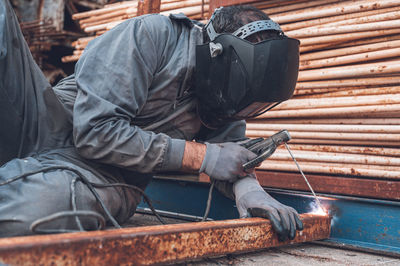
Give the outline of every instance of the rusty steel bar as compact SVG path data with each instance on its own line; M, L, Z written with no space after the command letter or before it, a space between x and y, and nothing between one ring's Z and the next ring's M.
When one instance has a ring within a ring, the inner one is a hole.
M301 214L304 225L304 231L297 232L296 239L280 242L271 227L269 220L258 218L253 218L218 221L152 226L65 234L19 237L0 239L0 262L9 265L118 265L122 264L137 265L163 264L191 260L205 257L242 252L254 251L271 247L329 238L331 217L312 214Z
M362 177L363 178L340 175L332 176L325 174L306 173L307 178L312 185L314 190L318 193L326 193L335 195L339 194L349 196L373 198L393 200L400 200L400 182L389 180L378 180L374 178ZM309 192L307 185L299 172L282 172L267 170L256 169L257 178L261 186L265 188L273 188L303 191ZM198 176L180 176L179 180L190 181L196 181L205 183L209 183L210 181L209 177L203 173Z
M352 177L341 175L333 176L311 173L306 173L307 178L312 185L314 190L318 193L323 193L336 194L358 197L376 198L390 200L400 200L400 182L390 180L379 180L372 178L363 177L363 178ZM280 172L272 171L256 170L258 180L263 187L305 191L310 191L302 176L298 173ZM205 177L201 181L206 182L207 181ZM285 183L281 181L285 179ZM303 169L303 164L300 165Z
M161 12L160 11L161 0L140 0L138 1L137 14L138 16L146 14L157 13Z

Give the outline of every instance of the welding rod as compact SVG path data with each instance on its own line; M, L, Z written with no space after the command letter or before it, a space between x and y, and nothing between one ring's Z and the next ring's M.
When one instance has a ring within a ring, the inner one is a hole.
M291 151L289 147L286 142L284 142L285 146L287 149L289 153L296 165L301 174L306 182L312 193L315 199L318 206L323 210L325 210L324 209L321 204L313 189L308 180L304 174L296 160Z

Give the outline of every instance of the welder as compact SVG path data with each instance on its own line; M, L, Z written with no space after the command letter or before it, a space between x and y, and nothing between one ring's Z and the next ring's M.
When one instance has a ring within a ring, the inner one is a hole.
M168 17L154 14L129 19L90 42L76 65L74 74L62 80L52 88L34 61L20 31L19 26L8 0L0 0L0 151L0 236L27 235L37 232L63 232L98 229L101 219L118 227L133 215L145 188L155 173L176 171L207 174L214 180L217 188L228 197L235 199L240 217L247 217L256 214L270 219L274 228L282 240L295 237L296 230L302 230L302 224L295 210L278 202L267 194L256 180L254 169L244 170L242 165L257 156L237 143L245 139L245 119L257 116L292 96L298 73L298 41L285 36L278 25L262 12L252 6L234 6L217 9L206 26L179 14Z

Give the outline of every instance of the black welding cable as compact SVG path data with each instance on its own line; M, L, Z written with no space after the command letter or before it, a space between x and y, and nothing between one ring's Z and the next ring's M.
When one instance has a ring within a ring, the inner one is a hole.
M86 184L89 189L95 197L99 202L102 208L106 214L109 220L110 220L114 227L118 228L122 228L112 215L108 209L105 205L103 201L100 196L91 184L89 180L78 171L75 169L69 167L67 167L71 169L65 169L68 170L73 169L73 172L78 174L78 175L82 180L84 184Z
M122 183L103 184L95 183L90 183L95 187L118 187L116 186L128 188L140 193L143 197L144 200L147 204L151 210L152 212L160 222L160 223L165 224L167 224L166 223L157 212L153 206L150 199L145 193L143 190L133 185Z
M201 221L206 221L207 218L210 210L212 198L212 194L215 183L215 180L213 180L212 179L211 184L209 191L208 196L206 207L206 209L204 215Z
M3 186L9 184L25 177L28 176L36 174L42 172L42 170L41 168L38 172L38 170L29 172L23 174L9 179L1 183L0 182L0 186Z
M42 218L38 219L31 224L30 226L30 230L34 233L44 233L48 234L55 233L63 233L78 232L83 230L60 229L38 229L38 225L39 226L46 223L54 221L61 218L69 217L74 216L74 217L81 216L92 217L96 218L99 222L99 226L97 230L101 230L104 229L105 225L105 220L103 216L96 212L92 211L74 210L76 211L64 211L58 212Z
M77 178L74 178L71 183L70 190L71 188L71 203L73 211L77 211L76 200L75 185L77 181ZM79 216L75 216L75 220L77 224L78 228L79 226L80 231L85 231L80 221Z

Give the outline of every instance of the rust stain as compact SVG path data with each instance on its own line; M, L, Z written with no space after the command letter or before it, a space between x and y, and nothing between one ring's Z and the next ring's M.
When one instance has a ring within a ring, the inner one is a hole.
M351 168L350 171L351 171L351 175L355 175L359 176L362 174L356 170L357 169Z
M0 262L13 265L83 265L107 265L126 264L141 265L160 264L178 262L210 256L258 250L271 247L328 238L330 233L330 218L326 216L305 214L301 215L304 224L304 230L297 233L296 239L283 242L279 241L268 220L260 218L253 218L233 220L154 226L79 233L9 238L0 240Z

